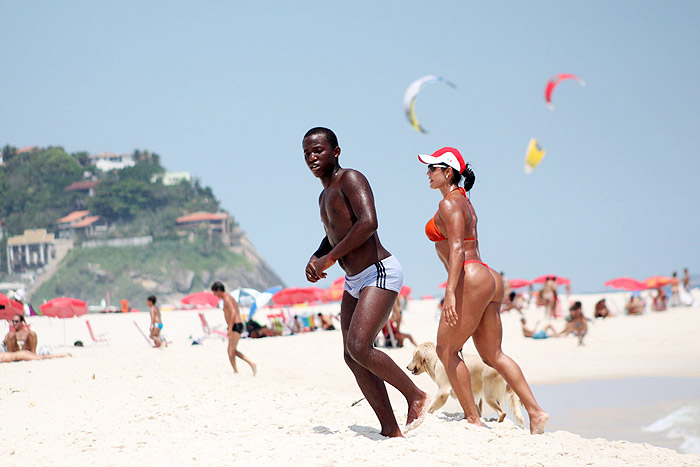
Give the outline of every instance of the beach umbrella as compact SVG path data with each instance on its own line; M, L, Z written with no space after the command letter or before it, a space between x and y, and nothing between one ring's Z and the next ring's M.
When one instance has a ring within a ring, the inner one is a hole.
M400 290L398 295L401 296L408 297L410 294L412 290L411 287L404 285L403 285Z
M643 282L648 289L654 288L663 287L670 284L677 284L679 280L668 277L662 276L653 276L644 280Z
M216 307L220 299L215 295L211 292L205 291L201 291L203 292L198 292L188 295L180 300L183 304L196 306L196 305Z
M230 293L240 306L244 306L249 307L253 305L257 297L261 292L255 289L249 288L237 288Z
M293 305L318 301L322 299L325 290L319 287L289 287L291 288L286 288L279 291L272 296L272 304L287 306Z
M63 318L64 336L64 345L66 341L66 331L65 318L75 317L87 314L88 310L86 302L78 299L67 297L58 297L48 301L40 306L41 311L44 316Z
M523 279L514 278L509 280L510 286L513 289L515 289L531 285L532 283L533 282Z
M561 277L562 276L550 275L544 275L536 278L531 281L533 284L536 283L542 283L546 282L547 278L552 277L554 277L558 285L569 284L572 282L567 278Z
M1 293L0 294L0 319L10 320L16 315L24 315L24 310L23 305L19 302L13 300Z
M248 320L251 320L256 310L265 306L270 302L274 294L280 291L283 288L280 286L276 286L269 288L259 294L256 298L255 302L251 306L248 317Z
M64 318L75 317L87 314L88 310L86 302L78 299L67 297L57 297L39 306L44 316Z
M341 301L344 291L345 278L346 277L342 276L333 281L333 282L324 292L322 299L323 302Z
M621 277L612 279L604 283L605 286L628 291L639 291L644 290L647 288L646 284L629 277Z

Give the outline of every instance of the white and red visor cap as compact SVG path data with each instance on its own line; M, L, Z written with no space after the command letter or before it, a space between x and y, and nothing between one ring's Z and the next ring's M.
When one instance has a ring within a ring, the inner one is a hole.
M461 174L466 168L466 165L460 152L456 149L452 147L444 147L429 155L418 155L418 159L425 164L444 164L456 170Z

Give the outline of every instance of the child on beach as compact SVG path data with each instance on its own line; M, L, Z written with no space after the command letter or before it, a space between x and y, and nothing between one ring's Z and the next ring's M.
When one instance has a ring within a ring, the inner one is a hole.
M408 376L388 355L373 347L374 340L388 319L401 286L403 278L400 263L382 245L377 234L378 225L372 191L366 178L357 170L340 168L338 160L341 151L335 134L327 128L316 127L308 131L303 138L304 159L312 174L321 180L323 188L319 198L321 218L326 234L319 247L307 263L305 273L308 281L314 283L327 276L325 272L337 261L346 273L344 294L341 303L341 326L345 361L353 373L359 387L381 423L381 435L399 438L402 434L392 410L385 383L389 383L401 392L408 404L406 431L421 423L430 404L428 395L417 387Z
M150 335L151 338L154 342L154 346L159 347L163 345L163 342L160 337L160 333L162 329L163 325L161 320L161 316L160 311L156 304L157 299L153 294L147 298L147 304L149 308L150 318L151 316Z

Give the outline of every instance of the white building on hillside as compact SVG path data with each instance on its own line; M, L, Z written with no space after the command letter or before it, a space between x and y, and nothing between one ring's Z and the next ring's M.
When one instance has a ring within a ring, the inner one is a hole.
M106 152L101 153L88 156L89 161L99 169L106 172L111 170L120 169L127 167L133 167L136 163L132 154L117 154Z

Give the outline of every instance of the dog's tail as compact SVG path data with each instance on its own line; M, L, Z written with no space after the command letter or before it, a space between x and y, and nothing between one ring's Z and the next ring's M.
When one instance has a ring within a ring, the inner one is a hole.
M512 389L509 384L506 384L506 396L509 408L514 415L516 421L521 428L525 429L525 421L521 410L522 402Z

